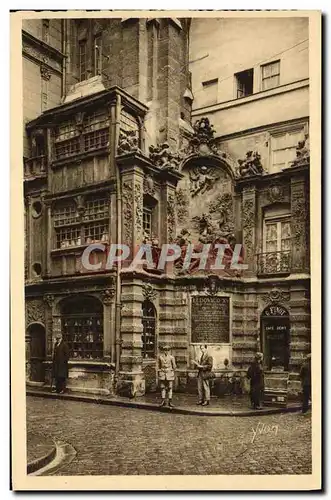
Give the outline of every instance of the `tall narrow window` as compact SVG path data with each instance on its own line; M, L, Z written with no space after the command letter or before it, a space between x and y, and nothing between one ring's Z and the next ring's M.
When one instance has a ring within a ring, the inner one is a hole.
M86 47L87 49L87 44L86 40L82 40L79 44L79 73L80 81L86 80L87 78L87 54Z
M156 347L155 336L156 318L155 309L153 305L150 301L145 301L142 305L142 315L143 313L142 321L143 327L142 342L143 346L142 351L142 355L144 359L149 358L155 358L155 353Z
M262 90L266 90L279 86L280 82L280 61L277 61L261 66L262 72Z
M240 98L253 94L253 73L254 75L253 69L249 69L235 74L236 82L236 98Z
M271 137L271 152L272 156L271 161L271 166L268 173L274 173L279 171L282 169L289 167L296 157L296 149L298 142L304 138L304 130L302 129L300 130L296 130L290 131L285 133L275 134Z
M101 34L94 37L94 67L95 75L101 75L102 69L102 38Z
M144 207L143 212L143 228L145 236L149 237L150 239L152 236L152 209L149 207Z

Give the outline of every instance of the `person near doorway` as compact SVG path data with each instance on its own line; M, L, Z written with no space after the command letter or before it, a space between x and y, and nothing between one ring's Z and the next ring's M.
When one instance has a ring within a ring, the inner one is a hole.
M264 383L264 376L262 364L263 357L262 353L259 352L255 354L255 359L251 364L247 372L247 377L250 381L250 393L251 405L253 409L261 409L261 401L263 397Z
M311 356L309 353L305 358L301 367L300 372L300 376L302 388L302 413L306 413L309 408L309 401L311 398Z
M175 357L170 354L170 346L167 345L163 347L163 352L159 355L158 360L158 376L160 383L161 392L161 396L162 400L160 406L165 406L166 402L166 394L168 398L168 405L171 409L173 407L172 400L173 382L175 378L175 374L176 366Z
M197 383L198 385L198 395L199 399L197 404L199 405L206 406L210 404L210 379L212 376L213 358L209 354L207 349L207 345L200 345L201 356L199 362L195 361L193 362L198 369Z
M62 394L65 392L66 384L66 380L68 377L68 368L69 352L69 348L66 342L64 342L61 332L56 335L56 339L53 352L52 375L52 380L55 380L55 387L52 391Z

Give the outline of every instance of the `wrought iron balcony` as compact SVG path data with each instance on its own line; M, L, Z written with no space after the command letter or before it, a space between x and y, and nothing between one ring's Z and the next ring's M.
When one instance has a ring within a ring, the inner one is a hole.
M291 251L283 251L263 253L257 255L257 275L271 275L286 274L290 274L291 270Z

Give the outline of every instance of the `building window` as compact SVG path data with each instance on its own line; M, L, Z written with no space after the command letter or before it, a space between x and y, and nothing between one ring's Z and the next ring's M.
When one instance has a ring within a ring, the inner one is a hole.
M83 40L79 42L79 77L80 81L83 81L87 79L87 44L86 40Z
M271 63L261 66L262 74L262 90L266 90L274 88L280 85L280 61L276 61Z
M101 75L102 69L102 38L101 34L94 37L94 67L95 75Z
M79 214L74 203L57 207L54 212L54 224L56 235L56 248L60 249L100 242L105 243L109 243L109 202L107 198L100 198L98 199L87 199L83 211L83 215Z
M103 307L101 303L98 299L91 297L86 297L82 298L67 299L61 309L61 316L62 334L70 349L70 359L85 360L101 359L103 356Z
M249 69L235 74L236 84L236 98L240 98L254 94L253 93L253 77L254 73L253 69Z
M142 305L142 312L143 316L142 319L143 328L142 341L143 346L142 349L142 355L144 359L155 358L156 344L155 340L156 338L155 332L156 326L156 315L154 305L149 301L144 301Z
M291 131L285 133L275 134L271 136L271 168L269 169L269 173L274 173L286 168L290 167L292 163L296 157L296 149L298 142L304 138L304 132L302 128L301 130L297 130Z
M292 241L291 230L291 220L288 207L277 206L271 208L266 211L264 216L263 237L263 253L259 255L258 264L258 270L259 274L275 274L279 273L290 272L291 264L291 245Z
M148 238L152 238L152 209L149 207L144 207L143 212L143 227L144 235L148 237Z

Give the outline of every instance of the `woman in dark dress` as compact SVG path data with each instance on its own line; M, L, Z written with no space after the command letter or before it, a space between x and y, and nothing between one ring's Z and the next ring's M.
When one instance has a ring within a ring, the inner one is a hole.
M247 372L247 376L250 381L250 392L251 404L253 409L261 409L261 401L263 393L264 385L264 377L262 363L263 356L262 353L256 353L254 362L252 363Z

